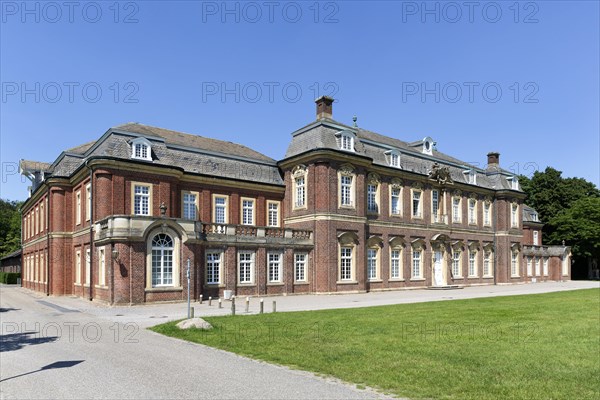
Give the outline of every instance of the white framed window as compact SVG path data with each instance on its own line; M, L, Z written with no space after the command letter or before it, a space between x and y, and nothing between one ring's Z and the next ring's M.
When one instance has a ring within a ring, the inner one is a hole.
M378 257L378 248L367 248L367 280L376 280L379 278Z
M147 139L143 138L137 138L131 141L131 147L132 151L131 158L136 159L148 161L152 161L151 152L151 144Z
M152 261L152 287L171 286L173 285L174 255L175 246L172 237L167 234L159 233L152 240L151 253Z
M454 278L461 278L462 276L461 259L461 251L455 248L452 252L452 274Z
M242 251L238 253L238 282L241 284L253 284L254 280L255 262L255 252L251 251Z
M527 276L532 276L533 274L533 261L532 257L527 257Z
M151 215L151 198L152 194L151 185L147 184L136 183L132 183L133 189L133 215L142 215L146 216Z
M390 193L390 213L391 215L395 215L397 216L402 214L401 190L401 188L396 187L392 187Z
M468 216L469 224L477 224L477 200L475 199L469 199L468 202Z
M213 195L213 219L214 223L221 224L228 224L228 196L220 195Z
M534 246L538 246L539 244L539 233L536 229L534 232L533 230L533 244Z
M519 253L516 249L511 252L511 276L514 277L518 277L519 275Z
M267 201L267 226L272 227L280 227L280 201Z
M91 253L89 248L87 249L86 250L86 258L85 277L85 286L89 286L90 285L91 277Z
M400 166L400 155L396 153L391 153L390 156L390 166L397 168L401 167Z
M353 281L353 247L344 246L340 248L340 281Z
M378 196L378 189L379 185L375 184L368 184L367 187L367 211L371 213L376 213L379 211Z
M98 284L101 286L105 286L106 282L106 268L105 261L106 263L105 256L105 250L103 247L99 249L98 266Z
M221 276L223 253L220 251L207 251L205 256L206 260L206 284L212 285L221 283Z
M340 178L340 202L341 206L353 207L353 198L352 194L353 184L353 176L343 175Z
M390 279L394 279L399 280L403 278L402 269L402 254L401 249L397 248L392 248L390 251Z
M511 205L511 227L515 227L515 228L519 227L519 217L518 219L519 211L518 213L519 208L518 204L514 203L512 204Z
M440 195L440 191L434 188L431 192L431 208L432 222L434 223L438 223L443 222L440 213L441 207L440 209L441 200Z
M306 191L305 178L306 177L303 176L295 178L295 200L294 204L296 208L301 208L306 206Z
M85 219L86 221L90 221L92 210L91 184L87 184L85 188L86 194L86 201L85 208L86 212L85 215Z
M307 282L307 275L306 271L307 267L307 260L308 256L307 253L294 253L294 269L295 277L294 275L295 282Z
M250 198L241 198L241 225L255 225L255 214L254 210L255 204L255 200Z
M412 279L419 279L423 278L422 257L422 249L413 249L412 252Z
M82 224L81 223L81 205L82 207L81 198L81 191L77 191L76 194L75 215L76 225Z
M513 177L508 177L507 180L508 180L510 184L510 188L513 190L519 190L519 181L517 176L511 176Z
M490 226L491 224L491 202L486 200L483 204L483 222L484 226Z
M342 150L349 151L354 151L354 137L351 135L347 133L343 133L340 137L340 147Z
M415 218L422 218L422 190L413 189L411 190L412 194L412 217Z
M484 250L483 257L483 270L482 272L485 277L493 276L493 254L491 250Z
M45 256L43 251L41 254L40 252L40 281L44 283L46 283L46 273Z
M81 284L81 265L82 267L81 260L81 251L77 250L75 254L75 283L77 284Z
M40 229L40 217L39 206L36 206L35 211L35 233L38 234Z
M548 268L548 261L549 261L547 257L544 257L543 260L543 274L544 276L548 276L549 269Z
M468 263L468 276L471 277L476 277L478 276L476 255L477 257L477 251L473 250L469 250L468 253L468 258L469 256Z
M475 170L476 169L471 168L471 169L464 171L463 173L465 176L465 181L470 184L475 185L477 184L477 174Z
M198 219L198 213L199 193L195 192L187 191L182 191L182 218L189 220L195 220L194 221Z
M280 252L267 252L268 272L268 279L270 283L277 283L281 282L282 278L281 269L282 271L282 264L283 254Z
M535 276L540 276L541 274L541 265L542 261L540 258L536 257L535 256L533 263L534 261L534 263Z

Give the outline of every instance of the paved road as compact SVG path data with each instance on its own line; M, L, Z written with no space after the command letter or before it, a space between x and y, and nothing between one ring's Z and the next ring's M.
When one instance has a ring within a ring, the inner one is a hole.
M0 285L0 316L2 339L0 357L0 399L29 398L252 398L358 399L384 397L372 391L357 389L351 385L316 377L312 374L254 361L222 351L161 336L143 328L166 321L185 317L186 309L183 303L111 307L77 298L44 296L19 287ZM445 291L417 290L341 295L282 296L265 298L265 311L270 313L272 301L277 300L277 311L291 311L359 307L393 304L540 293L600 287L600 282L572 281L503 286L484 286ZM229 301L220 310L215 302L209 307L206 301L202 304L194 303L197 315L223 315L229 313ZM251 298L250 313L258 310L258 298ZM238 299L238 312L243 314L244 299Z
M0 357L0 399L24 398L29 399L108 398L146 399L186 398L235 399L350 399L383 398L380 394L335 381L317 377L311 374L250 360L230 353L162 336L139 327L135 322L127 326L127 319L120 322L61 306L51 298L42 298L23 289L12 286L0 286L0 316L2 328L2 337Z

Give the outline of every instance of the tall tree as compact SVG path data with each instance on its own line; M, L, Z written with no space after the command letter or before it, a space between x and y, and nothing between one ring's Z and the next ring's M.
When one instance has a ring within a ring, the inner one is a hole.
M549 224L553 229L553 241L558 241L565 240L572 248L573 253L585 258L600 258L600 197L589 197L577 200L567 209L563 210L557 215L550 220Z
M21 220L20 207L23 202L16 201L12 201L0 199L0 257L15 251L21 247Z

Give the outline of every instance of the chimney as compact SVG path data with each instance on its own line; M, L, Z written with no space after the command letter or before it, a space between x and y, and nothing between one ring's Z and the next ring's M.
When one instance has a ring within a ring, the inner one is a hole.
M335 100L333 98L326 96L322 96L315 100L316 106L317 120L321 119L326 118L332 119L332 104Z
M490 152L487 154L488 160L488 168L493 167L498 167L499 165L499 159L500 153L496 152Z

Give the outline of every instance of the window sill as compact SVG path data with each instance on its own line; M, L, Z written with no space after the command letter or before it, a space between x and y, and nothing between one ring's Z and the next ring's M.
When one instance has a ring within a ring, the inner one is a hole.
M172 292L183 291L183 287L153 287L151 288L147 288L146 287L145 292Z
M349 205L339 205L339 208L342 209L351 210L355 210L356 208L355 206Z
M384 281L381 279L367 279L367 282L372 283L380 283Z
M391 215L390 213L390 217L401 218L402 216L402 214L396 214L392 213Z
M425 278L411 278L410 281L425 281Z
M467 279L478 279L481 277L477 276L468 276Z
M485 275L481 278L488 279L494 278L494 276L492 275Z
M458 276L453 276L452 280L453 279L464 279L462 275Z
M296 206L298 207L293 207L292 210L293 211L306 210L307 208L307 206Z
M75 282L74 284L73 282L73 285L78 287L83 286L79 283Z
M281 282L269 282L268 281L267 286L284 286L285 284Z
M292 284L297 285L307 285L310 283L306 281L294 281L294 283Z
M101 289L108 289L108 286L106 285L94 285L94 288Z
M251 287L255 286L255 283L251 282L253 283L239 283L238 282L237 287Z
M392 282L403 282L406 280L402 278L391 278L387 281Z
M520 275L511 275L511 278L520 278Z
M217 288L225 287L225 285L221 283L206 283L205 282L204 287Z
M358 281L352 280L340 280L336 281L336 284L340 285L349 284L358 284Z

